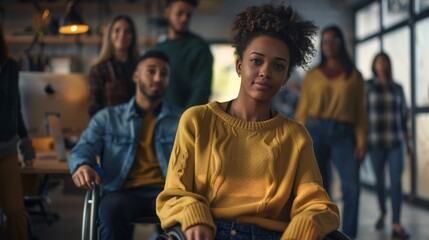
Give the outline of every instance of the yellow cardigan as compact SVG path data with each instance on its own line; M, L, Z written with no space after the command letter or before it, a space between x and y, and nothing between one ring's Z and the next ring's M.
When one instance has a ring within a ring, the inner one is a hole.
M190 108L182 115L169 164L165 188L157 198L157 213L164 229L180 223L183 231L196 224L205 224L216 230L213 219L235 221L239 223L253 224L263 228L284 233L282 239L316 239L338 228L339 224L339 213L337 205L331 202L322 185L322 181L314 155L311 139L303 126L277 113L271 120L256 122L247 122L236 118L224 112L216 101L209 104Z
M348 122L354 124L357 144L358 147L365 147L366 136L367 132L367 122L365 104L365 84L360 73L354 70L349 78L345 80L345 73L333 79L328 79L324 73L318 67L308 72L303 82L301 93L295 116L298 121L303 124L309 116L323 119Z

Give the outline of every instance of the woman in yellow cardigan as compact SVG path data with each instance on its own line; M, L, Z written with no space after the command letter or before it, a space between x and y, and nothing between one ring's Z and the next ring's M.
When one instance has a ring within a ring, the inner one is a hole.
M299 21L295 12L291 7L267 5L249 7L243 12L237 15L234 24L235 35L234 42L237 57L236 70L241 79L240 91L236 99L226 102L215 102L190 108L182 115L171 157L164 191L157 197L157 213L164 229L179 223L188 240L199 239L319 239L339 227L339 212L337 206L329 198L324 189L313 151L311 138L303 126L271 109L271 100L281 87L285 85L294 66L306 66L314 50L312 38L317 28L310 21Z
M330 183L330 162L334 164L338 171L341 181L341 188L344 202L343 221L343 232L354 239L357 235L359 195L359 165L364 156L367 126L366 117L364 82L361 75L356 69L347 53L343 36L341 30L335 26L329 26L322 31L321 49L322 60L319 66L308 72L303 82L300 98L295 116L298 121L305 125L312 138L316 157L326 190L330 193L329 187Z

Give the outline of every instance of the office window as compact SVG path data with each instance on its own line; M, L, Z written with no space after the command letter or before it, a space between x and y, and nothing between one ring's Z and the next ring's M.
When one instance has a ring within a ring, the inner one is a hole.
M384 51L390 56L392 63L393 73L393 77L395 81L402 85L405 95L408 107L412 106L411 105L411 95L410 64L410 31L409 27L404 27L389 33L383 36L383 43Z
M415 89L416 97L416 103L417 107L428 107L429 105L429 55L428 57L429 49L429 45L426 43L429 38L429 31L428 33L429 25L429 17L416 24L416 41L415 45L416 51L416 60L415 64L416 80Z
M386 28L393 26L393 25L402 21L408 18L409 18L409 10L410 0L382 0L382 17L383 27Z
M415 9L414 9L417 14L429 8L429 0L415 0Z
M239 89L241 80L237 75L235 67L235 63L234 48L229 44L211 44L210 47L214 58L213 71L212 93L210 99L212 101L227 101L236 97L238 94Z
M426 113L417 115L416 120L416 127L419 131L416 131L416 150L417 178L417 191L418 195L420 195L429 199L429 188L427 185L429 181L429 137L429 113Z
M371 38L373 39L357 44L356 47L356 65L358 69L362 74L365 80L367 80L373 77L373 74L371 68L372 62L374 57L380 50L380 42L379 38Z
M356 28L356 36L358 39L362 39L366 37L376 33L380 31L380 11L379 13L380 7L379 2L375 2L361 9L357 12L355 16Z

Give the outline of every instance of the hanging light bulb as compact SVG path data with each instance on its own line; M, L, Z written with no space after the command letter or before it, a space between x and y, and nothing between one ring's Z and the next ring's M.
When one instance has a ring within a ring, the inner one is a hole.
M89 26L85 24L82 17L79 12L75 3L75 1L70 1L68 4L65 16L64 17L61 22L61 25L59 29L59 32L63 34L78 34L87 32L89 30Z

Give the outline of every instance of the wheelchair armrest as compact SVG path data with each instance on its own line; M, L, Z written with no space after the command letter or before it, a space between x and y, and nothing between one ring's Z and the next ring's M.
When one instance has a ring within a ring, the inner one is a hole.
M330 240L350 240L350 238L348 236L341 232L337 230L334 231L328 234L325 238L325 239Z

